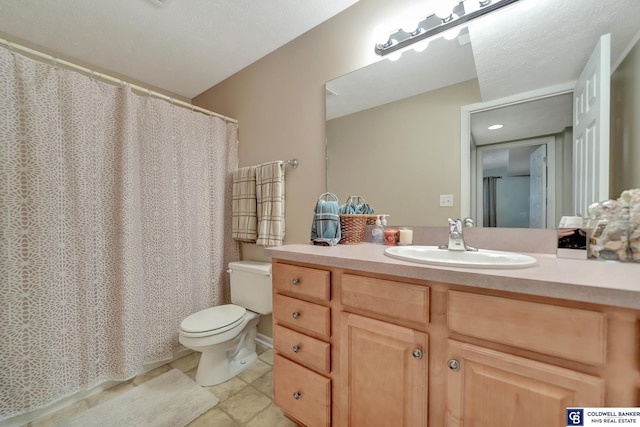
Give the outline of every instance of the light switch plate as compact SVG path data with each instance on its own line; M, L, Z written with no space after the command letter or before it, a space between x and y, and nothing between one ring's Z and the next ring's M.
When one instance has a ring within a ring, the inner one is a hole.
M452 207L453 205L453 195L440 195L440 206L443 207Z

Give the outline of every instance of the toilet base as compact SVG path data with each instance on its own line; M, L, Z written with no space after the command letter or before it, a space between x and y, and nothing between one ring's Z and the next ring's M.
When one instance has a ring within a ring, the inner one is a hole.
M203 386L213 386L224 382L232 378L250 367L257 361L258 357L256 350L255 338L257 333L257 324L259 319L257 315L248 322L248 324L240 335L232 341L222 344L226 346L226 350L221 349L220 346L213 346L209 348L203 347L195 379L197 383Z
M203 353L201 356L201 360L196 375L195 380L199 385L207 387L219 384L225 382L252 366L257 361L258 357L257 353L249 354L242 358L229 361L225 364L224 362L218 364L219 369L210 369L211 365L207 365L207 363L215 363L216 361L206 357L207 355ZM204 365L205 369L201 369Z

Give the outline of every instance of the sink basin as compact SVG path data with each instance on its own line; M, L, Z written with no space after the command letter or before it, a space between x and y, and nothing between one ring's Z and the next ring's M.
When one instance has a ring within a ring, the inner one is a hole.
M385 255L394 258L406 261L428 264L456 267L487 268L526 268L536 265L536 259L527 255L516 253L480 249L478 252L464 251L454 251L439 249L435 246L393 246L385 249Z

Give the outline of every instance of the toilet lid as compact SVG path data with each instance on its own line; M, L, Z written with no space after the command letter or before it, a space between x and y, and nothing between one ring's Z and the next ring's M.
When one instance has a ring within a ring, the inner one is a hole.
M226 327L242 319L246 311L243 307L232 304L228 304L219 306L208 308L190 315L181 322L180 328L186 332L201 332L210 331Z

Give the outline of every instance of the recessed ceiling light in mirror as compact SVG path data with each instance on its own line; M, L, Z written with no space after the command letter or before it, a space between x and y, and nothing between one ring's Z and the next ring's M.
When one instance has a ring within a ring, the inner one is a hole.
M503 128L503 125L501 124L496 124L489 126L488 129L491 130L497 130Z

